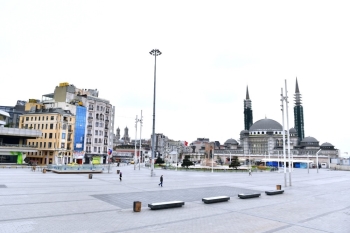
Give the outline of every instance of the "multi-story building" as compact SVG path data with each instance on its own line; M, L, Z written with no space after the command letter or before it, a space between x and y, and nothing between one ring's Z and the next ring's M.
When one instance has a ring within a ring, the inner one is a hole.
M0 106L0 110L2 110L8 113L9 115L10 116L6 119L6 123L7 127L15 128L19 128L19 120L20 116L24 114L25 110L24 108L25 108L26 101L24 101L18 100L15 106L14 107L10 106Z
M38 161L38 164L66 164L73 161L73 153L75 122L75 116L68 110L64 110L61 108L51 108L47 109L38 103L33 107L29 111L20 117L20 128L39 130L42 132L42 137L34 139L27 139L27 145L36 147L38 151L36 152L28 152L27 157L31 160Z
M113 148L114 115L115 109L110 103L109 101L98 97L99 93L97 89L80 89L69 83L61 83L55 88L54 93L43 95L43 103L47 108L54 107L60 107L66 110L70 110L76 117L75 134L75 141L73 155L76 162L81 163L108 163L108 150Z
M0 163L5 164L21 164L24 162L27 153L34 153L38 151L35 145L31 146L27 145L27 139L33 139L41 137L41 132L38 130L28 129L24 129L4 127L7 118L11 115L1 110L0 111Z

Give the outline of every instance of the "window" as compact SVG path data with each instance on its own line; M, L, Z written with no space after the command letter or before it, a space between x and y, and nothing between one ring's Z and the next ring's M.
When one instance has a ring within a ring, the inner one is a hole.
M54 120L54 116L51 116L50 119L53 120Z
M46 142L44 142L44 143L43 146L44 144L43 148L46 148Z
M103 123L101 121L100 123L100 127L103 127Z
M63 125L62 129L65 130L66 130L67 126L67 124L63 124Z
M50 124L50 129L53 129L53 124Z
M28 124L25 124L25 128L28 129Z
M46 121L48 121L48 116L46 116Z
M40 142L40 148L42 148L42 142Z
M102 139L100 137L99 142L100 143L102 143Z
M66 133L62 133L62 139L66 139Z
M26 117L26 121L29 121L29 117Z
M61 148L65 148L65 143L61 143Z
M38 129L40 129L40 124L38 124Z
M48 129L48 124L46 124L46 128L44 129Z
M33 121L33 117L31 117L31 121Z
M97 152L97 147L94 147L94 152Z
M94 139L95 143L97 143L97 138Z
M37 118L37 117L34 118L36 122Z
M40 117L38 117L38 121L40 121Z
M96 121L95 126L98 127L99 125L98 121L97 123Z
M98 135L98 130L95 130L95 135Z
M52 133L49 133L49 138L52 138Z
M99 110L99 106L97 106L97 110Z

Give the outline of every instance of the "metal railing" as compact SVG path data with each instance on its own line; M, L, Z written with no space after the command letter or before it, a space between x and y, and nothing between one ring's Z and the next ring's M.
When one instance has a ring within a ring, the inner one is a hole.
M38 148L38 146L34 145L18 144L10 144L0 143L0 147L21 147L34 148Z

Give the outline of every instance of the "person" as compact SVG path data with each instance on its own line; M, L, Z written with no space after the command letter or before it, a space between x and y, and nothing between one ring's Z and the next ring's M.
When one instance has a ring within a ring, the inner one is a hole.
M122 181L122 173L121 171L119 177L120 181Z
M160 183L158 185L162 187L163 181L163 175L161 175L160 179Z
M253 175L251 173L251 169L249 169L249 176Z

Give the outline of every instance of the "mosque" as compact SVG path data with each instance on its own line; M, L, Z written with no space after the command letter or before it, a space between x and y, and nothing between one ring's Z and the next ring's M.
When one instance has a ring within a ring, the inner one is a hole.
M240 133L240 144L234 139L228 139L224 144L224 148L217 148L214 155L223 155L227 156L228 153L243 158L249 155L249 156L258 158L270 156L276 158L283 155L283 126L278 122L272 119L261 119L253 123L253 116L252 101L249 96L248 86L246 92L246 97L244 101L244 129ZM287 137L289 133L290 153L295 159L305 159L310 156L310 158L314 157L319 150L319 156L326 162L328 158L336 158L338 155L338 151L330 142L325 142L320 145L320 143L315 137L305 137L304 126L303 106L301 99L302 96L299 90L298 81L296 78L296 81L294 99L294 126L288 130L285 130L285 152L287 155L288 142Z

